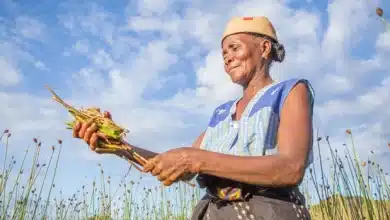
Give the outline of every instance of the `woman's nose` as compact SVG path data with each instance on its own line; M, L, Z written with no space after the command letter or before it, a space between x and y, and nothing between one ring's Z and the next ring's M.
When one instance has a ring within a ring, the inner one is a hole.
M225 65L229 65L233 60L231 56L226 56L225 59Z

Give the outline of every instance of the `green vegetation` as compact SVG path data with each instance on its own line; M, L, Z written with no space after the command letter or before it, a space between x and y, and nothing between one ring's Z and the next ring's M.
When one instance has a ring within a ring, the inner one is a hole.
M387 179L388 175L380 165L371 160L369 154L366 162L360 159L356 151L352 132L348 129L346 133L350 143L332 149L329 137L325 137L325 141L320 137L317 138L317 149L315 149L319 154L318 164L309 169L310 179L304 185L311 184L314 186L316 196L320 199L319 204L312 205L310 209L313 219L357 219L380 220L390 219L390 186ZM327 176L324 170L324 159L321 153L324 149L324 144L330 152L330 172ZM373 155L373 150L369 152ZM319 144L324 141L323 145ZM316 166L319 170L314 169Z
M170 187L162 187L144 188L141 183L142 179L135 180L130 178L129 173L131 169L123 176L119 185L113 186L109 175L105 173L101 164L99 178L91 181L88 185L80 186L79 190L69 198L64 198L61 191L54 191L63 186L55 186L55 180L63 143L59 140L57 146L52 146L52 152L49 158L41 158L41 144L39 140L33 139L35 147L27 149L21 162L15 161L13 156L9 155L8 144L11 139L10 131L6 130L0 136L1 146L5 152L0 173L0 220L11 219L140 219L144 220L153 219L188 219L192 209L200 198L202 192L185 184L177 184ZM383 220L390 219L390 187L387 180L388 174L384 172L381 166L370 160L369 155L366 161L359 159L353 142L352 132L347 130L347 136L350 143L340 147L332 148L328 137L324 138L318 137L314 147L319 158L309 169L306 177L301 186L302 190L307 196L307 202L313 219L356 219ZM330 155L328 159L323 156L325 150L330 150ZM48 161L47 164L39 164L43 160Z

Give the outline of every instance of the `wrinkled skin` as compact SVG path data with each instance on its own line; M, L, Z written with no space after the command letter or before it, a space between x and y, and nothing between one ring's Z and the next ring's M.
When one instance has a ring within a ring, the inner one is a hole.
M157 179L163 183L164 185L169 186L179 180L188 180L193 178L193 174L199 173L200 164L194 160L195 156L200 150L196 148L188 147L184 147L175 149L162 153L151 159L149 161L144 167L144 172L151 172L152 176L157 176Z
M269 79L264 83L269 83L270 79L269 75L265 74L257 74L264 71L269 67L271 50L271 45L270 41L260 38L256 38L253 36L245 34L235 34L230 36L229 36L223 41L222 48L222 54L224 62L224 68L226 72L230 77L233 83L239 84L245 89L258 83L264 79Z

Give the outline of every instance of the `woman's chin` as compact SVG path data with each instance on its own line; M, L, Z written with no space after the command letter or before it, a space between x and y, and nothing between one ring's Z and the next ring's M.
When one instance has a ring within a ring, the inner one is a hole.
M243 79L243 77L239 75L237 75L231 74L230 77L231 81L236 84L240 84L241 86L241 82Z

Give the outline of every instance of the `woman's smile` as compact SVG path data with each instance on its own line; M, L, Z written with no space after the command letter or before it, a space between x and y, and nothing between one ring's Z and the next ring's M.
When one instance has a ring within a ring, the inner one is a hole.
M238 67L240 66L234 66L236 67L231 67L228 72L229 72L230 75L232 72L233 71Z

